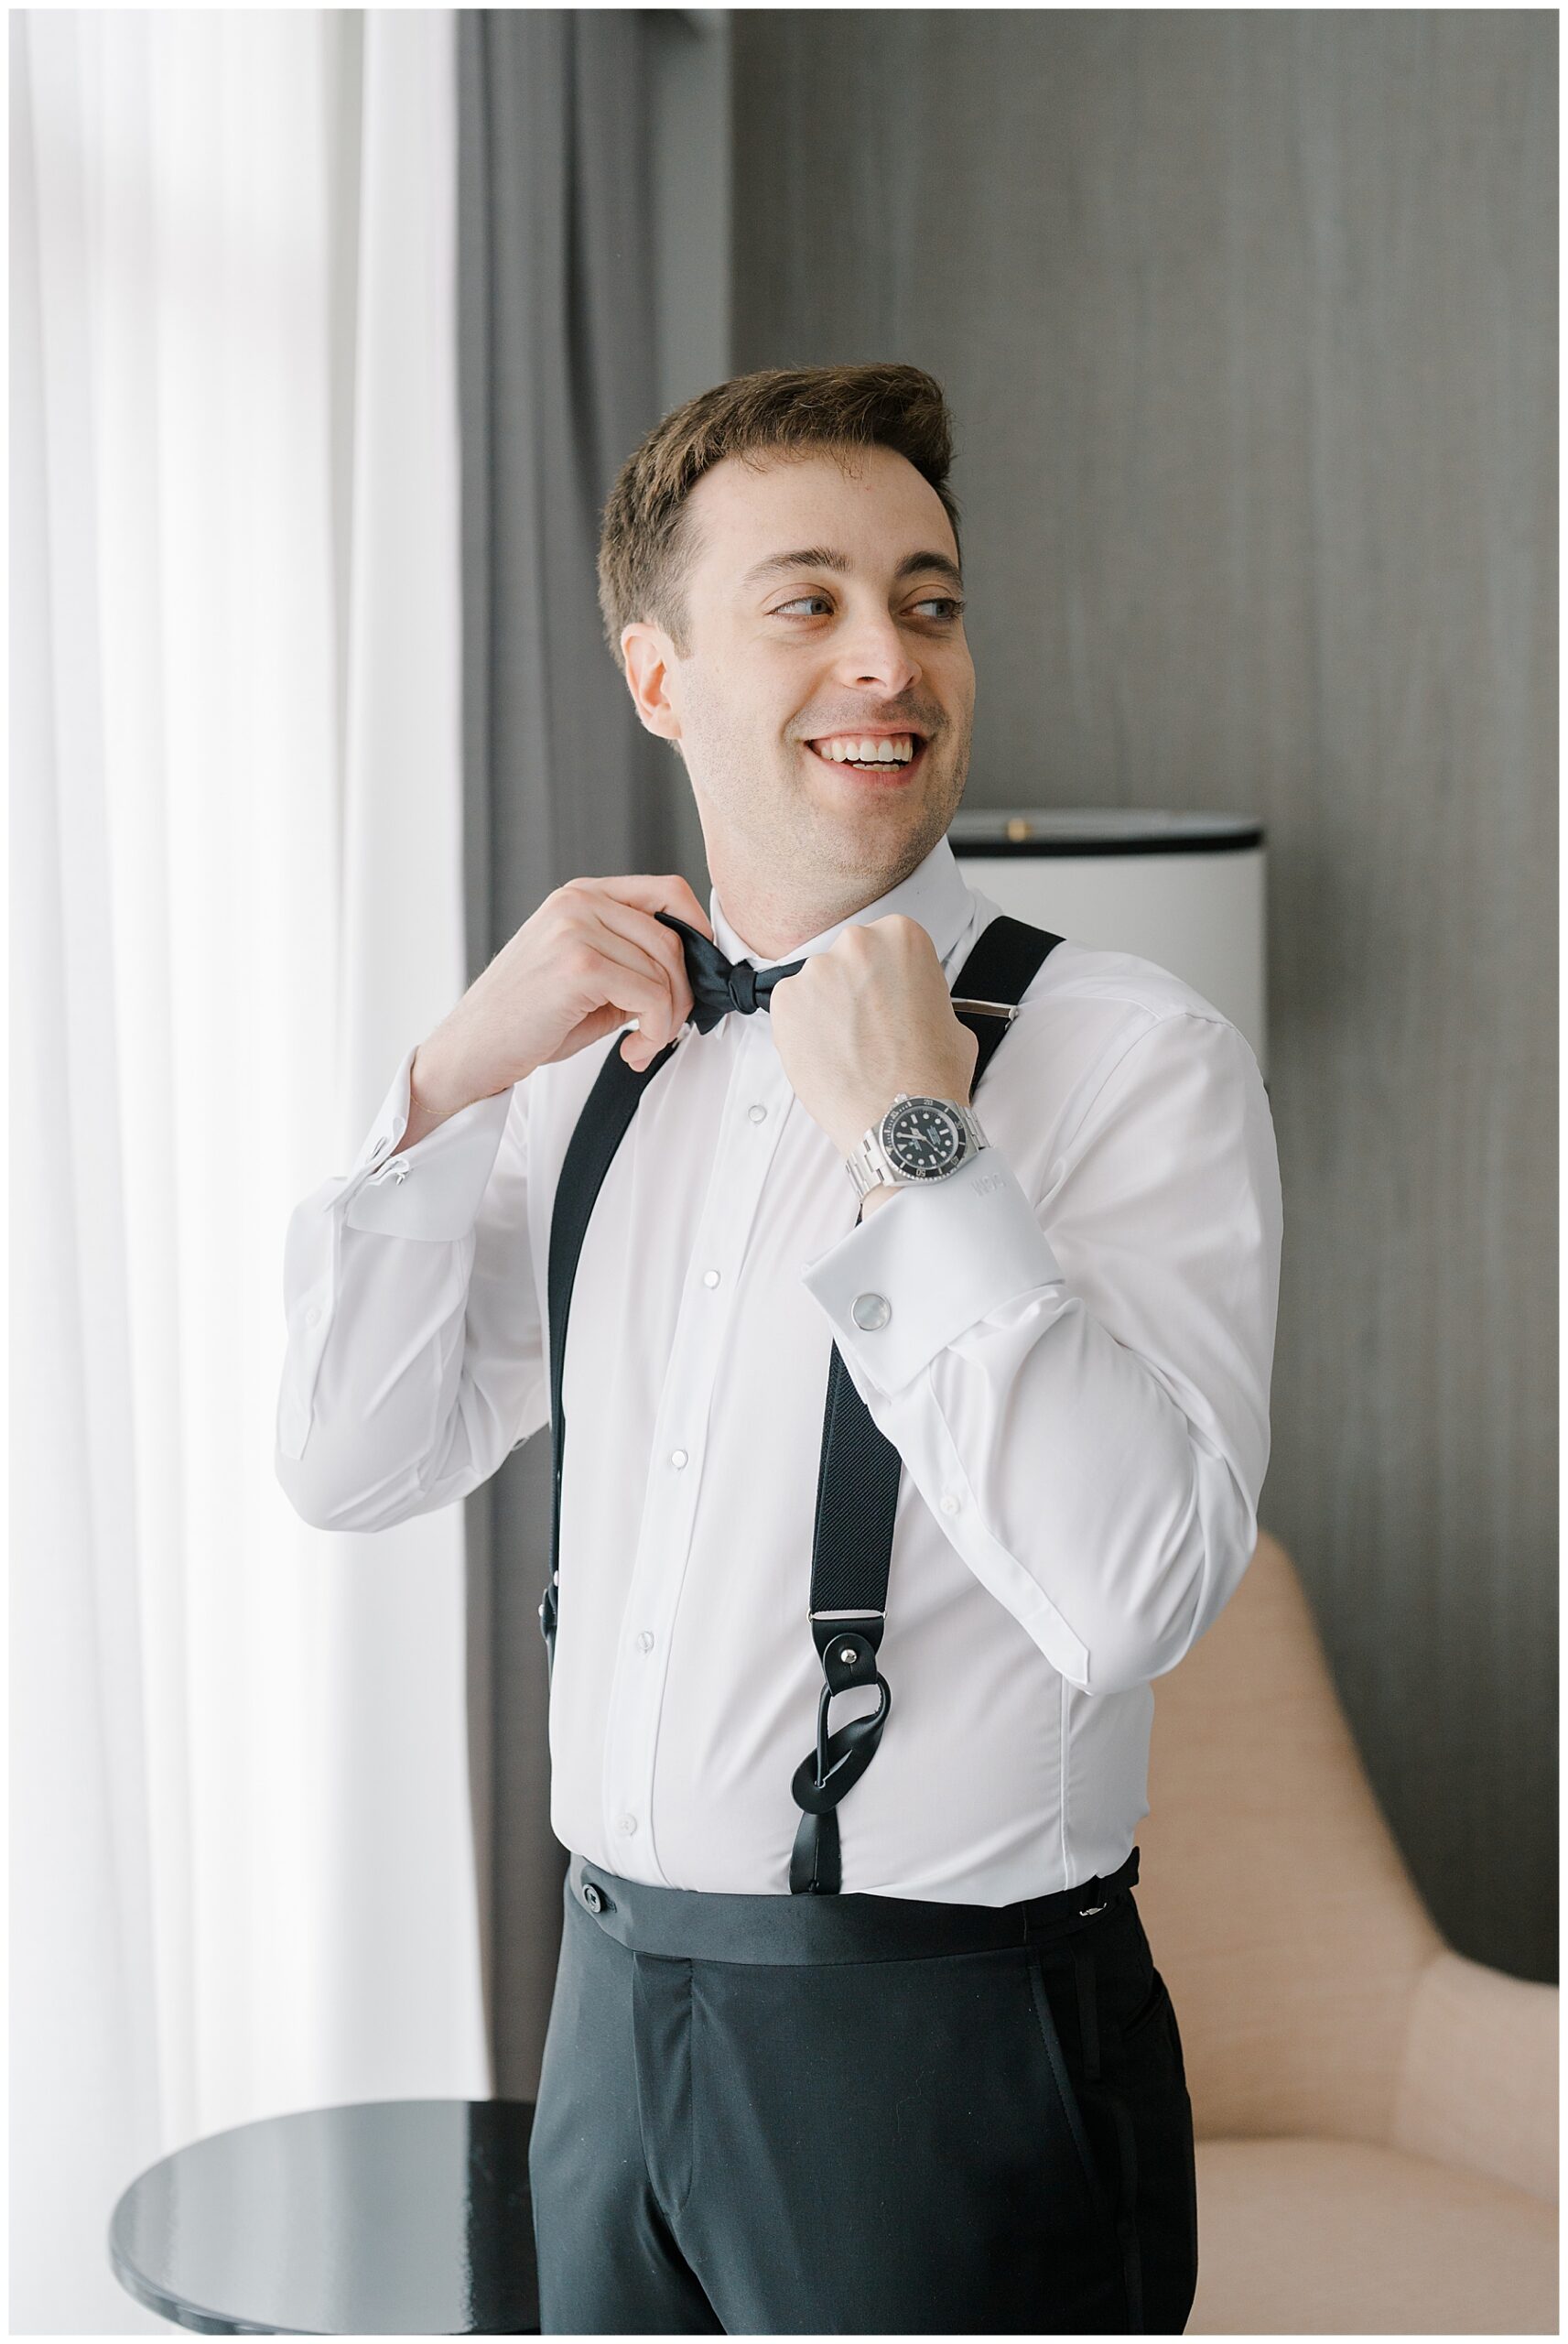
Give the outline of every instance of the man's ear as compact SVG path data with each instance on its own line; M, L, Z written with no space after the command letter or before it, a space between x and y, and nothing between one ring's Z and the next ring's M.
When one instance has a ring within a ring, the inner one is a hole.
M669 697L670 666L674 648L665 631L650 622L633 622L622 628L620 639L628 685L640 720L647 730L678 746L681 722Z

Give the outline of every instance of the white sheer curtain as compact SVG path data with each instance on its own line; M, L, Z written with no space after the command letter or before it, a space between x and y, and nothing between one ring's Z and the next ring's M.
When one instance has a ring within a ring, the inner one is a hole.
M19 11L12 14L13 1494L10 1982L12 2332L156 2330L110 2273L105 2230L116 2195L145 2165L189 2139L274 2111L360 2100L489 2094L465 1726L462 1508L373 1537L319 1534L294 1516L272 1474L284 1231L291 1204L350 1156L403 1051L462 991L453 18L448 11Z

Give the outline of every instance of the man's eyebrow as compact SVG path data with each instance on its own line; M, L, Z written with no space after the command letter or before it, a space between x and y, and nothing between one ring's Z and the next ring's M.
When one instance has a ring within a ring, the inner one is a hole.
M772 555L753 567L739 582L742 592L783 572L800 568L847 572L852 566L848 555L828 548L811 548ZM961 592L963 582L960 570L948 556L935 551L921 551L906 556L894 571L895 581L921 572L936 572Z

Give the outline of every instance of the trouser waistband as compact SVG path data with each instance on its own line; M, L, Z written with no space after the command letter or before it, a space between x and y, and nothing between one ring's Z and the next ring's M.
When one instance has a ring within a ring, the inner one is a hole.
M1115 1872L1003 1907L860 1894L738 1894L690 1891L628 1881L572 1852L566 1883L568 1896L592 1915L603 1931L634 1951L681 1958L766 1963L849 1961L914 1957L1028 1945L1071 1934L1114 1899L1124 1898L1139 1876L1139 1850L1136 1844Z

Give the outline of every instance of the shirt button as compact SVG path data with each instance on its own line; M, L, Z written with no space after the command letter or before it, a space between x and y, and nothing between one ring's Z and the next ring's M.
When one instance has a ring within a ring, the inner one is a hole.
M684 1468L688 1460L687 1452L683 1449L678 1449L672 1452L670 1462L678 1469Z
M959 1509L960 1501L955 1493L949 1492L943 1494L940 1503L942 1512L950 1514L955 1513Z
M619 1828L622 1834L629 1836L634 1833L638 1827L636 1816L628 1813L622 1815L619 1820Z
M637 1634L636 1643L638 1647L643 1654L652 1649L655 1640L653 1632L643 1630Z
M705 1286L711 1288L719 1285L720 1274L717 1269L709 1269L703 1274L703 1282Z
M319 1323L322 1315L320 1307L317 1305L310 1305L305 1314L306 1324L313 1327Z
M885 1297L873 1293L868 1293L858 1296L852 1307L851 1316L858 1326L865 1329L875 1329L886 1325L891 1316L891 1307Z
M762 1102L753 1102L748 1109L749 1119L755 1123L760 1123L767 1114L766 1105Z
M589 1910L597 1914L601 1909L602 1900L601 1893L596 1884L590 1882L584 1885L582 1892L583 1902Z

